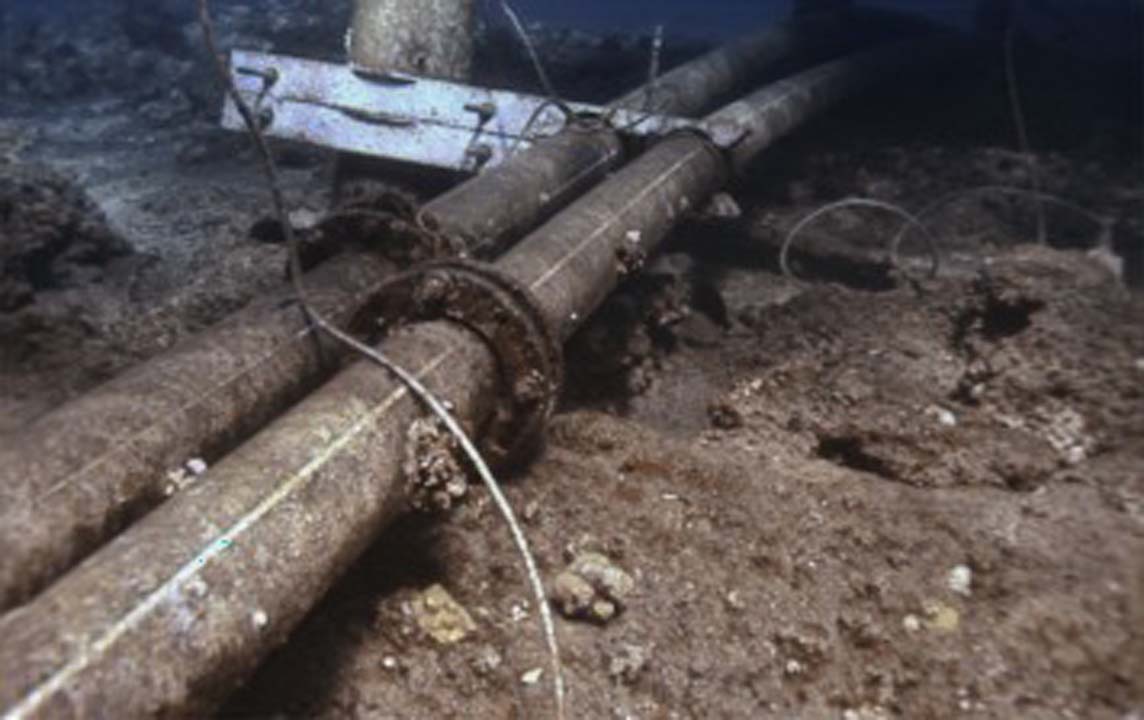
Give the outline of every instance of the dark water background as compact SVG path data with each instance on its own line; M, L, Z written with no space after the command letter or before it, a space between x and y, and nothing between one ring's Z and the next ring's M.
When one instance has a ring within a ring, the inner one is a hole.
M657 25L664 25L667 35L700 39L723 39L773 22L789 14L794 0L514 0L514 5L528 21L598 32L644 33ZM1138 49L1138 38L1144 31L1144 0L1017 0L1024 30L1067 45L1079 52L1128 56ZM857 4L919 14L956 26L971 27L977 0L862 0ZM107 5L99 0L1 0L0 15L14 16L67 14L82 22L85 15L98 12ZM154 9L176 16L192 14L195 0L157 0L137 2L141 13ZM477 0L483 14L493 23L501 21L497 0ZM275 0L213 0L217 9L228 5L271 6ZM312 0L315 6L326 4L326 0Z

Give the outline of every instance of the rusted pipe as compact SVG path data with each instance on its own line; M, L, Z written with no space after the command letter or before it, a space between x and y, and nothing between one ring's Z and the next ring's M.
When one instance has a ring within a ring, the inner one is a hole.
M506 163L485 171L476 181L462 183L426 206L445 230L492 254L523 235L539 219L545 219L590 187L620 162L617 157L600 157L600 164L569 162L582 152L583 132L563 134L557 142L547 141L543 152L526 151L517 162ZM685 117L698 115L724 101L783 62L806 64L836 52L845 39L878 34L881 23L868 22L865 15L834 14L778 24L768 30L739 39L676 68L656 80L649 99L657 112ZM647 85L611 101L613 106L642 110L649 100ZM505 203L504 198L511 198L517 212L489 212L490 207ZM538 183L533 175L545 166L548 183ZM437 208L448 208L448 213L438 213Z
M269 298L256 302L212 328L33 422L25 431L0 440L0 612L29 599L52 580L165 499L169 482L166 477L193 457L212 462L330 375L333 369L314 349L315 340L286 287ZM591 186L621 161L620 141L610 132L566 134L537 144L508 162L465 183L426 205L426 214L475 249L518 236ZM689 91L664 95L667 112L696 109L775 60L824 41L818 25L811 39L782 25L727 50L718 50L663 77L664 84L687 78ZM336 323L353 316L391 268L376 256L353 254L334 258L306 277L315 308ZM332 346L322 355L337 360L343 350Z
M808 64L845 53L839 45L871 41L868 35L880 33L880 23L869 23L865 14L849 13L831 13L804 17L797 21L779 24L767 32L743 37L705 55L702 63L686 63L666 73L656 80L650 94L651 107L658 111L684 116L696 116L710 108L713 102L723 102L746 88L744 81L783 64ZM645 86L618 98L613 104L630 108L644 108L649 101L649 87Z
M28 717L177 716L205 713L289 635L292 628L402 505L404 479L400 470L408 427L422 412L388 374L366 362L358 362L221 461L200 482L149 515L27 605L0 619L0 705L9 720ZM726 155L700 136L683 134L665 140L528 238L494 267L530 290L542 314L566 337L628 270L631 247L651 253L682 211L701 203L731 172L806 118L907 63L916 68L933 43L870 54L817 69L728 107L715 117L740 122L752 135ZM492 347L455 323L428 323L397 331L381 350L429 382L470 428L481 428L494 398L504 393Z
M201 716L255 666L264 652L286 641L288 633L401 506L401 471L407 428L423 411L400 384L371 364L359 363L346 370L216 465L199 483L145 517L30 603L2 618L0 712L6 720L24 717L146 717ZM468 427L477 428L496 389L496 361L481 340L453 324L422 324L386 343L385 352L454 404L456 416ZM40 625L45 610L55 628Z
M769 145L823 109L852 94L902 65L905 56L922 66L946 45L932 40L925 44L910 43L868 52L818 67L771 85L708 116L707 122L736 126L744 135L727 153L717 153L706 138L687 131L668 138L649 151L517 245L498 262L498 266L530 289L554 332L567 339L625 275L637 272L672 226L722 185L727 171L739 171Z

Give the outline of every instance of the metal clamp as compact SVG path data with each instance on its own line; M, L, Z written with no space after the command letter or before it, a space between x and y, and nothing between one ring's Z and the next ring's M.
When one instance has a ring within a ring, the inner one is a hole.
M599 123L623 135L653 139L686 127L700 131L724 150L742 139L743 129L730 122L710 123L628 108L608 108L582 103L556 103L546 97L406 75L364 73L360 68L250 51L235 51L231 59L235 88L257 108L267 135L360 154L473 173L500 164L520 148L565 129L570 121ZM228 97L221 122L226 129L246 129L232 100Z
M353 331L370 335L374 342L385 329L402 324L444 319L460 323L480 336L496 356L503 385L509 391L502 395L481 440L484 452L497 464L511 464L524 460L556 408L563 377L563 356L560 342L550 330L529 290L491 265L467 260L454 259L426 263L387 281L350 326Z

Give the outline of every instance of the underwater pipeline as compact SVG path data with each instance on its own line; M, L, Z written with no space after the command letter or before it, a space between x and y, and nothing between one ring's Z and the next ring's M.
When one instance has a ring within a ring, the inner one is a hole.
M315 335L285 285L207 330L36 420L27 429L0 442L0 612L26 601L129 524L163 502L170 484L167 476L195 457L213 462L334 373L345 349ZM625 152L615 132L602 130L595 132L567 132L545 140L429 202L421 211L462 247L504 247L592 186L624 161ZM830 57L854 23L828 17L780 25L715 51L658 78L655 91L664 112L686 115L702 112L778 63L813 56ZM395 267L375 253L346 251L306 274L309 300L316 311L336 324L347 322ZM615 101L638 109L645 100L645 90L638 90Z
M190 716L208 712L278 646L346 568L408 504L403 465L408 430L425 415L422 407L393 376L367 361L354 363L220 460L202 479L143 518L27 604L0 619L0 710L7 719L58 716ZM933 38L841 59L773 84L723 108L707 120L739 123L746 132L730 150L721 150L700 133L682 132L667 137L522 240L495 264L458 260L430 263L391 280L398 292L382 299L395 305L409 322L392 328L377 347L449 401L458 420L478 437L503 424L505 406L524 415L524 427L545 410L560 358L550 356L621 280L654 250L683 213L701 203L770 144L810 118L878 80L923 68L941 56L942 44ZM529 373L512 347L494 341L511 336L521 340L534 363Z

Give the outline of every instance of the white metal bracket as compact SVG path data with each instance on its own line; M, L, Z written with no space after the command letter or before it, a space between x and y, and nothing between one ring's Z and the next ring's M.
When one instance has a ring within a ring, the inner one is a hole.
M471 172L497 164L539 138L555 134L576 118L606 123L621 133L638 136L657 136L686 128L706 133L718 147L729 147L742 139L742 130L729 124L717 125L630 109L600 107L581 103L556 103L546 97L393 73L373 75L349 66L251 51L234 51L230 65L235 87L256 113L267 135L370 156L395 159L424 165ZM245 129L234 103L228 98L223 111L222 126L232 130Z

